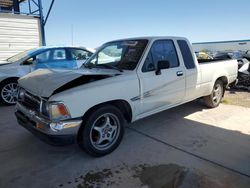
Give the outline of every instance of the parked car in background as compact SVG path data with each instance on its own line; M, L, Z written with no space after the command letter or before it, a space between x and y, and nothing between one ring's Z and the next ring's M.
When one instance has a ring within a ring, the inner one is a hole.
M233 86L233 88L238 89L244 89L250 91L250 63L247 58L243 58L238 60L238 80L237 85Z
M17 91L18 93L17 84L17 80L21 77L37 69L42 68L51 68L56 69L54 68L67 69L76 69L82 66L83 63L92 55L94 51L83 47L42 47L36 48L31 50L22 52L16 55L5 60L0 62L0 102L9 105L15 104L17 100Z
M231 58L232 59L242 59L243 57L243 55L241 51L231 51L233 52L229 52L228 54Z
M38 137L52 144L64 144L70 142L77 141L85 151L94 156L104 156L117 148L123 138L125 122L132 122L162 111L202 97L206 106L213 108L218 106L224 94L225 88L237 79L237 60L227 60L223 61L215 60L211 63L203 63L199 64L188 40L180 37L145 37L119 40L106 43L95 52L80 69L71 71L63 70L37 70L19 79L20 90L16 107L16 116L19 123Z
M205 52L198 52L196 53L197 59L206 59L209 60L214 58L209 54Z
M250 62L250 50L246 51L243 55L243 57L249 60Z
M210 60L214 59L219 60L238 59L239 60L243 58L243 53L240 51L215 51L213 52L197 52L195 53L197 57L198 60Z
M229 56L228 52L218 52L213 55L213 59L224 60L228 59L232 59L230 55Z

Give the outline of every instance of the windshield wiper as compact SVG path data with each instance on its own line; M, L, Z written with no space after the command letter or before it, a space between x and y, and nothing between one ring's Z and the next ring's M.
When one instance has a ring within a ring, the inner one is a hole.
M115 66L107 64L99 64L97 65L96 66L96 67L101 66L106 68L118 70L119 72L123 72L123 70Z
M98 65L92 64L83 64L84 67L90 69L98 67L104 67L105 68L118 70L119 72L123 72L123 70L115 66L106 64L96 64Z
M123 70L117 67L111 65L105 64L96 64L98 65L92 64L84 64L83 66L86 68L90 69L98 67L104 67L105 68L118 70L119 72L123 72Z
M94 67L93 64L83 64L83 67L90 69L92 69Z

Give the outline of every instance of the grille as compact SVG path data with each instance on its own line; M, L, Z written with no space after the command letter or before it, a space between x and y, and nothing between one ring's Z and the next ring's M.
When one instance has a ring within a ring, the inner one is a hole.
M31 94L26 91L22 100L18 102L22 103L21 104L29 109L39 112L40 110L40 106L41 100L37 97Z

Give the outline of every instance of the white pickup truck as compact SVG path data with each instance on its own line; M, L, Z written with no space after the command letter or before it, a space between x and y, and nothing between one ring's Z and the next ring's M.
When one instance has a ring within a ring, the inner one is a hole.
M85 151L94 156L103 156L113 151L121 142L124 132L124 122L132 122L178 105L203 97L205 105L212 108L218 106L228 85L236 81L237 75L237 61L233 60L198 63L196 58L187 39L178 37L144 37L112 41L105 44L88 60L80 70L38 70L23 77L18 82L20 87L16 109L16 116L19 123L37 136L51 144L64 144L76 140Z

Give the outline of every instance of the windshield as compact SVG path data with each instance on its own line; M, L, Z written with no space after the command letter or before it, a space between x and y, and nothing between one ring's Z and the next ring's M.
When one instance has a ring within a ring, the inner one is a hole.
M7 59L7 61L12 63L18 61L20 59L22 59L28 56L30 54L27 52L34 50L32 49L28 50L27 50L23 52L17 54Z
M90 68L94 67L107 68L114 68L120 70L134 70L136 67L145 49L148 42L147 40L124 40L122 41L117 41L104 44L84 65L86 67Z

